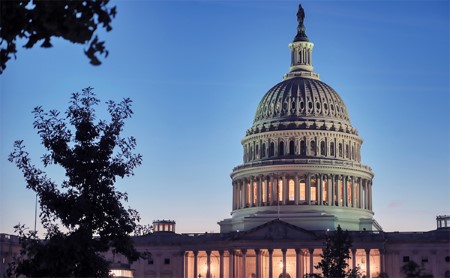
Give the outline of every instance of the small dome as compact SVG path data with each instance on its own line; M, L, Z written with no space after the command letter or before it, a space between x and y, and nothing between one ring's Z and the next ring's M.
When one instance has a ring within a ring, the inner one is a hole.
M341 123L351 127L349 117L345 105L337 92L325 83L317 79L301 77L294 77L283 81L277 84L266 93L260 102L257 108L252 128L261 127L267 128L272 124L292 123L298 121L312 120L317 121L325 121L335 123Z

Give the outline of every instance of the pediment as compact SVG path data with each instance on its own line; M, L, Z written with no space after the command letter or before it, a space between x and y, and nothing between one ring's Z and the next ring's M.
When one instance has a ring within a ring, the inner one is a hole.
M278 219L276 219L254 228L250 230L244 232L240 232L235 238L237 240L313 240L317 238L314 232L309 231L294 225L290 224Z

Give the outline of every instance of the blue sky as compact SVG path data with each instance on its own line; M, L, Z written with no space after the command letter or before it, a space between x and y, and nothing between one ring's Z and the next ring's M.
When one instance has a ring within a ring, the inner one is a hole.
M228 217L231 210L231 181L229 176L233 167L242 164L242 149L240 141L251 126L256 108L263 95L288 71L290 60L289 44L296 34L298 1L182 1L115 1L118 12L111 32L100 34L110 52L109 56L100 67L92 67L82 52L85 47L54 39L52 49L19 49L16 60L10 61L0 81L0 232L12 234L14 225L20 222L32 227L34 222L34 193L26 189L21 172L6 160L15 139L23 139L36 165L44 152L33 126L32 108L41 104L45 109L66 110L71 93L91 85L102 102L130 97L134 102L134 117L127 122L124 135L134 135L138 141L137 151L143 155L144 161L133 177L118 181L117 187L129 194L129 205L140 212L143 224L158 219L172 219L177 221L177 232L219 231L217 222ZM334 88L345 102L353 125L363 139L362 161L374 170L373 208L377 220L386 231L418 231L435 229L435 215L450 214L449 85L449 1L301 1L306 13L305 23L310 40L314 43L313 63L322 80ZM57 181L63 178L61 169L50 168L48 173Z

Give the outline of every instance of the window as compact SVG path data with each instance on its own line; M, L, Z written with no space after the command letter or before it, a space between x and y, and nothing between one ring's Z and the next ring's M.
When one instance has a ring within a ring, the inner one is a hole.
M350 206L352 205L352 183L349 179L347 182L347 205Z
M262 201L263 203L267 202L267 186L266 181L263 181L262 184Z
M165 266L166 265L170 264L170 258L165 258L164 261Z
M330 145L330 156L335 156L335 152L334 148L335 148L334 142L331 142Z
M295 186L294 180L290 179L288 183L289 195L289 201L294 201L295 197L295 190L294 186Z
M304 140L301 140L300 145L300 154L302 155L306 155L306 144Z
M306 199L306 185L304 180L301 180L299 183L300 191L299 189L300 195L300 199L301 201L305 201Z
M342 145L343 144L339 143L339 148L338 146L339 150L338 156L341 157L342 157L343 152Z
M278 153L279 156L283 156L284 154L284 143L282 140L279 144L279 148Z
M346 145L345 148L346 146L345 150L346 154L346 158L349 158L349 146L347 143Z
M310 143L311 154L314 155L315 155L316 151L316 145L314 140L313 139Z
M410 260L409 256L403 256L403 262L405 263L410 261Z
M315 178L311 178L310 183L311 190L310 191L311 196L310 198L311 202L312 202L316 203L317 199L317 183Z
M326 176L322 181L322 200L324 204L327 204L327 198L328 194L327 187L327 181Z
M322 141L320 144L321 151L321 155L324 156L326 156L326 146L325 141Z
M148 260L148 264L153 265L154 263L153 259L151 258L149 259Z
M446 256L445 259L446 262L450 262L450 256Z
M264 142L262 145L262 156L260 157L264 158L266 155L266 146Z
M275 147L274 142L271 142L270 144L269 153L269 157L273 157L274 155L274 151Z
M255 182L253 182L253 204L255 205L257 202L257 183Z
M278 201L283 201L283 182L280 178L278 181L278 189L277 193L278 197Z
M295 153L295 143L292 139L289 143L289 153L290 155L294 155Z

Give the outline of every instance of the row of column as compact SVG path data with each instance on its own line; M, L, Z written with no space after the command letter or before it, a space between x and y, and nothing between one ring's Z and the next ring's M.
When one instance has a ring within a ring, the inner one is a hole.
M199 271L199 250L185 252L184 260L184 278L199 278L204 277L209 278L224 278L226 273L230 277L248 277L248 275L253 273L258 278L279 278L274 276L274 268L277 267L277 261L274 262L274 249L249 249L255 257L255 262L254 269L248 269L247 259L248 249L241 249L218 250L219 256L219 261L213 265L219 270L212 272L211 250L205 250L206 256L206 270ZM279 266L283 278L291 276L295 269L295 277L304 277L305 274L314 273L315 266L314 259L314 248L303 249L299 248L295 248L295 255L294 266L291 270L289 276L287 276L287 253L288 249L277 249L281 251L281 258ZM352 264L350 268L355 269L358 265L364 273L366 278L370 278L371 272L371 249L364 249L365 255L365 261L362 269L360 263L357 264L356 258L357 249L351 249ZM379 260L376 261L375 269L381 273L385 272L384 263L384 252L378 248L379 254ZM268 270L264 270L262 266L262 256L268 257ZM189 264L189 254L193 252L193 264ZM228 271L224 270L226 261L228 262ZM304 260L307 253L309 258ZM191 266L193 269L189 269Z
M283 174L279 176L275 174L267 175L254 176L237 179L233 181L233 202L232 206L233 210L251 207L256 207L276 205L321 205L359 208L361 209L372 210L372 187L371 180L358 177L339 175L322 175L290 176Z

